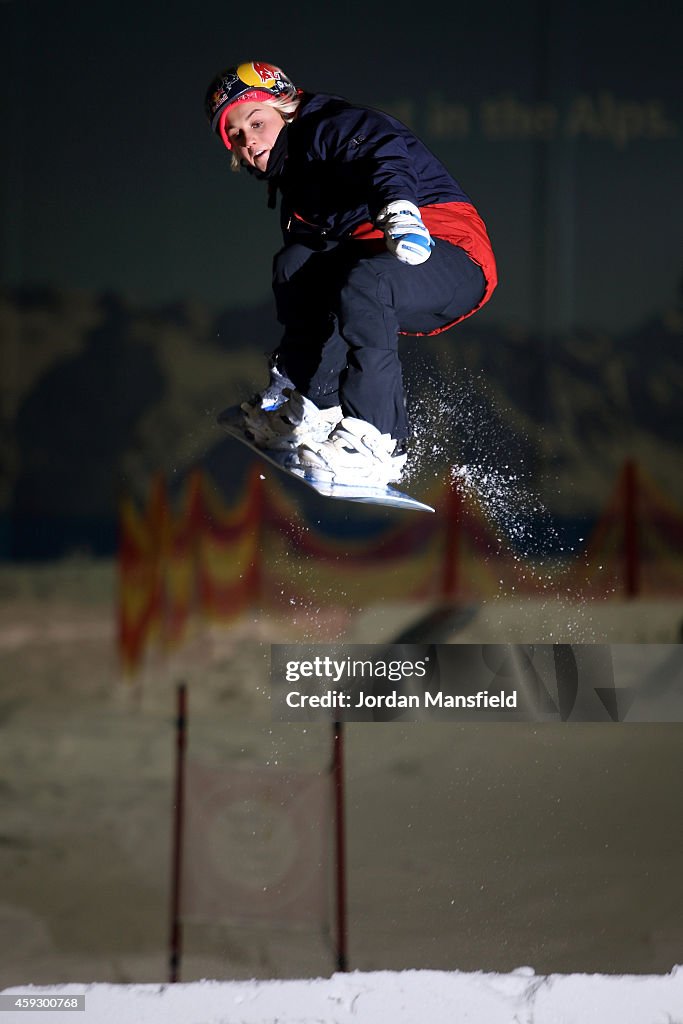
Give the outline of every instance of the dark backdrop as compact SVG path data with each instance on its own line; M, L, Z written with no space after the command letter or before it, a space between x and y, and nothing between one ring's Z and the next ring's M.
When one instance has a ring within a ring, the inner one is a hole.
M471 194L489 227L500 265L501 286L487 309L442 341L458 369L482 372L509 422L524 423L533 485L543 491L549 460L566 471L547 499L558 514L592 515L606 497L599 487L591 504L589 476L607 480L622 456L636 453L651 463L661 455L659 473L665 488L675 488L673 465L679 447L681 222L680 7L562 0L464 6L435 0L427 8L402 2L326 8L317 3L251 5L10 0L2 4L2 461L5 479L0 493L5 554L45 556L79 546L110 550L116 497L121 484L140 487L156 468L181 470L217 444L207 425L255 369L237 371L233 357L266 351L276 343L269 304L269 261L278 241L277 218L267 209L261 187L229 172L227 157L204 123L202 104L207 82L220 66L257 56L281 64L297 84L392 110L415 127ZM190 393L174 376L183 360L192 376ZM189 441L194 416L204 419L202 439ZM223 390L215 386L223 353Z

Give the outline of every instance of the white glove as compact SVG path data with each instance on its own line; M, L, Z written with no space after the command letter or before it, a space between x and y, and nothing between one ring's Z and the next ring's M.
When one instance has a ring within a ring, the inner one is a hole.
M394 200L386 205L377 216L376 224L384 233L387 247L401 262L411 265L423 264L429 257L434 243L421 218L419 209L408 200Z

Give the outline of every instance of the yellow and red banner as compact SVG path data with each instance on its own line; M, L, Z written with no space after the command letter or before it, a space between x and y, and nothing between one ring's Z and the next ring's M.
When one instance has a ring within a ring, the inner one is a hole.
M504 543L473 496L444 483L426 497L439 511L434 515L390 516L388 525L365 537L331 535L307 520L301 506L276 481L254 469L236 502L228 505L203 471L190 473L173 508L163 479L154 479L144 510L127 497L120 504L119 586L119 645L122 665L128 674L138 670L149 648L172 649L183 643L192 622L230 623L251 608L268 614L319 613L324 609L358 610L380 601L480 600L493 595L561 592L565 598L680 594L683 590L683 513L640 468L630 461L624 466L611 498L593 530L587 547L568 562L537 566Z

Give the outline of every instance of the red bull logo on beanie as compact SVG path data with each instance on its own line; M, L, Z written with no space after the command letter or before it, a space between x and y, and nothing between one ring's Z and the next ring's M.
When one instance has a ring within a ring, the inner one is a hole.
M252 62L239 65L237 69L237 75L244 83L252 87L263 87L268 89L272 89L280 79L281 75L280 70L272 65L262 62Z
M294 85L281 69L266 62L251 61L224 70L216 77L209 87L206 98L206 113L213 129L217 130L220 114L227 108L247 98L250 93L255 90L273 98L284 96L295 96L297 91Z

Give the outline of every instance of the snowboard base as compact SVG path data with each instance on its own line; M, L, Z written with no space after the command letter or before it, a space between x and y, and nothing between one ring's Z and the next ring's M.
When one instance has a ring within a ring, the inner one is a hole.
M218 415L218 422L230 436L243 444L260 457L286 474L311 488L324 497L374 505L434 512L433 508L392 487L376 487L361 485L338 484L315 480L306 475L299 466L294 470L287 464L291 459L291 452L264 449L257 446L245 428L243 415L239 406L231 406Z

